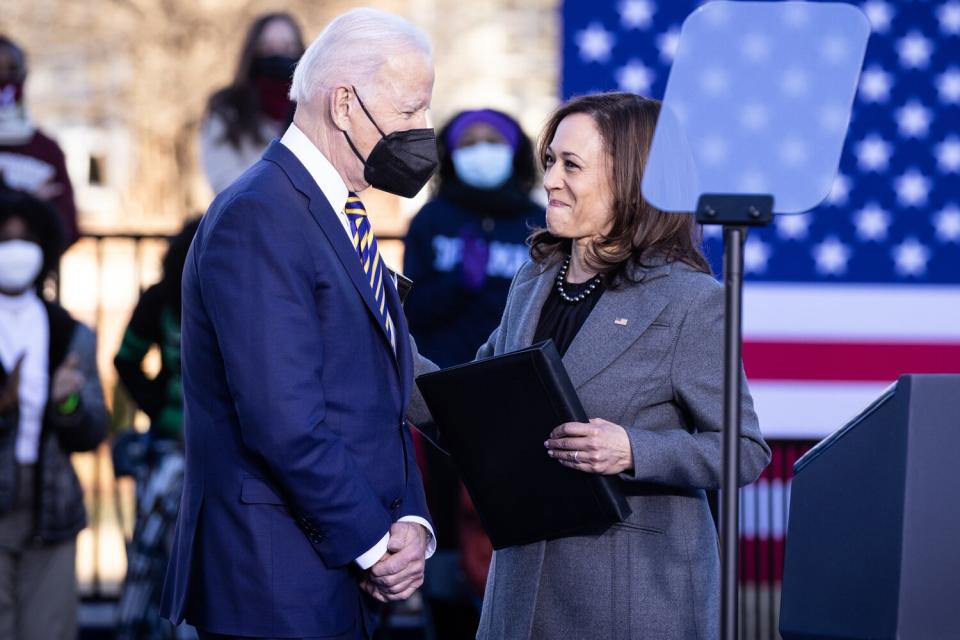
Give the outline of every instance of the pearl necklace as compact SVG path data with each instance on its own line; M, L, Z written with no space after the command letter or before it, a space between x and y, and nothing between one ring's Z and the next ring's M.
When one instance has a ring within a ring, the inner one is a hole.
M592 294L601 281L602 276L597 274L589 283L585 290L578 294L573 296L566 293L564 289L564 280L570 264L571 256L567 256L560 268L558 274L556 281L556 289L560 296L565 302L573 304L579 303Z

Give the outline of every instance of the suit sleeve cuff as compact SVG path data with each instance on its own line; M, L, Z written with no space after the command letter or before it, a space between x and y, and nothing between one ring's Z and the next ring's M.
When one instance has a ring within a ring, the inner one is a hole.
M376 562L380 560L387 551L389 539L389 532L387 532L374 546L354 560L362 570L366 570L373 566Z
M435 553L437 546L436 538L432 526L428 521L421 517L411 515L399 518L398 522L409 522L418 524L424 527L428 533L428 541L424 559L428 559Z

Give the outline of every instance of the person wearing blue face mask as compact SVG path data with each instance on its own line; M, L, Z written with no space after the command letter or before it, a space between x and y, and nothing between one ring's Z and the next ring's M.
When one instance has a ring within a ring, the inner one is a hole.
M458 112L438 134L440 166L432 197L411 222L405 242L404 273L415 282L404 308L420 352L442 367L472 360L478 347L499 323L511 280L520 266L530 257L525 242L531 228L544 225L544 209L529 197L537 177L531 142L514 119L499 111L484 109ZM438 637L473 637L478 619L476 609L470 602L470 593L480 596L489 556L469 540L483 539L482 531L471 538L461 524L469 519L470 505L461 499L458 476L449 458L426 446L425 454L434 523L437 527L438 551L428 567L426 590ZM463 576L462 564L473 589L459 582L456 576Z
M510 282L517 270L529 257L525 240L533 226L544 224L544 209L529 197L537 176L531 142L514 119L504 113L489 109L461 111L438 134L440 166L432 198L411 221L405 244L404 273L416 283L405 307L411 330L422 353L442 367L472 360L476 348L499 323Z

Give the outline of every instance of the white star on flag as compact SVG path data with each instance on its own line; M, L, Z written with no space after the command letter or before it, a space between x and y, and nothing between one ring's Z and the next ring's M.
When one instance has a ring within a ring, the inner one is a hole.
M737 187L741 193L764 193L768 191L768 180L763 172L754 169L743 172L740 177Z
M870 134L856 145L855 151L857 158L859 167L865 171L882 171L887 169L892 151L891 145L877 134Z
M912 100L896 111L896 117L899 130L902 136L916 138L923 137L927 135L932 118L930 110L915 100Z
M867 102L884 102L888 100L893 81L888 73L879 66L873 66L864 71L861 76L859 91L862 99Z
M941 171L945 173L955 173L960 172L960 140L955 136L950 136L936 146L937 163Z
M577 35L577 43L580 50L580 55L583 60L589 62L604 62L608 60L612 49L615 43L615 39L614 34L608 31L600 24L595 22L590 24L587 28L581 31Z
M652 17L655 12L655 8L649 0L624 0L619 6L619 12L621 17L621 21L624 27L629 29L648 28L652 23Z
M729 151L727 142L723 136L717 135L711 135L703 138L702 143L699 149L699 155L703 163L710 166L716 166L721 164L727 160Z
M744 267L747 273L761 273L766 270L771 254L771 250L769 246L758 238L751 237L746 240L744 247Z
M940 28L946 35L956 35L960 34L960 2L951 1L940 6L937 12Z
M680 30L676 27L672 27L658 36L656 40L658 49L661 57L664 61L668 63L672 62L676 55L680 42Z
M829 205L840 206L847 202L849 193L851 186L851 182L849 178L842 174L838 174L834 179L830 190L824 202Z
M901 243L893 248L893 255L897 272L904 276L920 276L926 271L927 263L930 258L930 253L929 249L914 238L908 238Z
M956 67L951 67L942 74L937 77L937 88L940 100L945 103L950 104L956 104L960 103L960 72Z
M623 91L639 94L648 94L654 80L654 75L652 70L643 65L640 61L635 59L630 61L624 66L618 69L615 74L619 88Z
M825 60L834 64L842 62L850 56L847 41L844 37L831 35L824 39L822 43L821 54Z
M813 255L816 265L817 271L825 275L842 275L847 269L847 264L851 255L850 249L836 238L831 236L813 247Z
M924 175L915 169L910 169L895 180L895 188L898 199L903 206L910 207L918 207L926 205L930 188L930 180Z
M725 70L720 67L709 67L700 75L700 85L702 90L709 95L718 95L724 93L729 85L729 79Z
M744 37L743 41L740 48L742 55L748 60L755 63L764 61L768 56L770 52L770 44L768 39L760 33L751 33Z
M918 69L925 68L929 63L933 51L931 41L918 32L914 31L898 41L897 48L901 64L904 68L911 69Z
M795 240L801 240L807 236L809 224L811 219L810 214L799 214L795 215L779 215L775 216L775 223L778 235L784 239Z
M784 10L783 14L784 23L795 29L799 29L809 24L810 20L810 12L807 6L801 2L790 2L783 5Z
M809 153L807 145L803 140L795 137L786 137L780 145L779 152L779 156L782 163L788 167L797 167L806 163L809 157Z
M862 9L867 16L871 24L872 31L875 33L884 33L889 29L893 16L893 12L889 3L878 0L872 0L862 4Z
M809 77L803 69L793 68L783 72L780 82L781 91L786 95L792 97L799 97L805 95L809 88Z
M941 242L955 242L960 243L960 209L955 205L950 205L945 208L936 214L934 220L936 235Z
M855 222L858 237L866 241L881 241L885 239L887 235L888 228L891 222L890 214L875 203L870 203L855 214Z

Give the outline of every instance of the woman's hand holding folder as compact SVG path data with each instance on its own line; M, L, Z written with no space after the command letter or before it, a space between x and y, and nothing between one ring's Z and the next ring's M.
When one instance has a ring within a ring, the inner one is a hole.
M548 439L544 442L548 455L567 467L585 472L609 475L614 475L633 469L633 457L629 438L625 429L621 426L600 418L592 418L588 423L568 422L561 425L552 431Z

